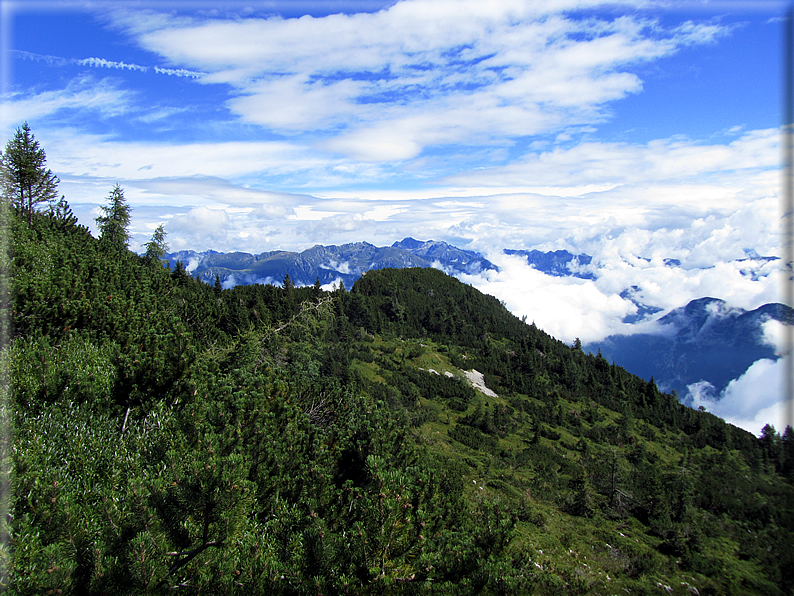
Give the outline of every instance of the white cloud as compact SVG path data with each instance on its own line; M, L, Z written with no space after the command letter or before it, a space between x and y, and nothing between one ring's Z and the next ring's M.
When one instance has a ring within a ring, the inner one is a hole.
M130 112L133 96L131 92L121 90L106 80L97 81L90 76L83 76L72 81L63 89L39 92L32 95L20 92L9 93L2 100L2 122L7 126L19 126L24 121L30 122L32 127L39 121L58 115L68 110L94 112L103 117L116 116ZM14 133L10 128L3 131L8 137Z
M321 289L327 292L336 290L344 283L341 277L337 277L336 279L329 283L321 285Z
M333 260L329 262L323 267L346 275L351 273L350 266L349 262L338 262Z
M487 257L499 267L500 271L486 271L479 275L459 275L458 277L481 291L504 301L508 309L517 316L523 317L556 338L569 343L577 336L585 343L597 340L628 327L620 322L623 317L636 311L635 306L615 293L603 293L592 281L566 277L552 277L530 267L522 257L491 254Z
M787 326L783 323L774 319L769 319L761 323L763 338L767 344L775 347L777 356L785 353L786 349L786 344Z
M68 59L56 56L45 55L19 50L10 50L10 53L24 59L34 60L48 63L48 64L61 66L72 64L97 68L103 68L144 72L148 72L150 67L119 61L108 60L103 58L93 57L82 59ZM164 74L173 76L197 78L203 75L203 73L181 69L169 69L156 66L152 70L159 74Z
M481 186L535 186L540 179L548 186L568 187L573 179L579 185L591 184L636 185L664 182L678 187L696 177L712 183L716 182L724 188L732 179L725 176L739 170L756 170L775 169L779 168L780 152L778 148L780 132L777 128L749 132L727 145L707 145L697 141L674 138L654 140L644 145L632 145L623 143L584 142L571 148L557 148L551 151L527 154L520 160L509 165L454 175L445 180L452 185ZM691 203L693 198L685 196L678 199L683 203ZM704 177L717 172L720 178L709 180Z
M281 173L293 174L303 168L324 167L325 163L314 157L304 148L280 141L264 142L229 142L176 144L114 141L95 136L75 134L70 131L48 133L48 155L53 168L67 175L89 177L140 180L156 178L217 177L228 179L265 172L272 176ZM67 145L75 142L82 142L81 152L68 151Z
M221 285L223 289L230 289L235 287L238 283L234 275L232 274L223 281Z
M93 57L75 61L80 65L96 67L117 69L124 70L133 70L145 72L147 68L139 65L126 63L117 61L111 61L104 59Z
M185 270L189 273L191 273L197 268L200 263L201 259L197 257L188 260L188 262L185 266Z
M745 206L742 210L709 219L708 226L698 219L673 229L621 228L614 224L592 230L575 245L565 242L536 247L542 250L567 249L575 254L585 252L594 258L588 269L598 277L594 281L549 276L532 269L518 257L500 256L497 247L524 248L510 242L511 230L503 216L490 223L487 218L457 226L457 232L478 236L470 248L481 249L502 270L463 278L477 288L506 302L511 311L520 316L524 315L550 334L569 343L577 336L586 342L598 341L610 334L646 332L647 328L623 323L622 318L637 311L633 303L620 297L623 291L633 287L632 297L644 305L661 309L656 318L695 299L708 296L724 299L729 306L751 310L767 303L780 302L781 262L748 258L741 247L760 246L761 254L774 255L779 252L770 230L776 223L776 209L766 209L770 203L777 207L776 200L766 199ZM558 203L558 217L532 209L513 209L515 226L521 231L527 226L520 212L525 211L545 225L576 216ZM576 221L558 230L559 238L573 239ZM766 330L771 337L776 328L768 322ZM682 265L668 264L666 259L678 259Z
M175 241L169 238L172 250L190 249L198 243L207 241L220 245L227 245L227 237L234 232L230 226L230 220L227 211L200 206L192 209L186 213L175 215L168 223L166 229L169 235L176 237Z
M242 119L281 132L303 132L308 129L333 131L320 146L361 160L388 161L412 159L426 147L446 143L479 143L542 132L603 119L602 105L641 90L642 82L631 66L670 55L688 45L709 43L729 30L718 25L688 23L666 31L657 22L624 15L611 20L567 18L563 10L599 4L595 2L487 2L440 2L436 0L406 0L376 13L340 14L317 18L186 19L153 14L118 13L114 20L133 34L144 48L158 54L176 69L206 72L199 80L205 84L229 84L233 92L227 106Z
M200 72L195 71L191 71L186 69L175 69L163 68L156 66L152 69L157 73L172 76L194 78L199 78L205 74Z
M233 113L242 114L247 121L280 130L301 131L307 128L322 128L336 121L344 121L356 112L353 101L360 91L363 85L353 81L326 82L320 81L311 81L305 74L290 76L284 76L272 81L256 83L246 87L245 94L227 102Z
M739 378L731 381L720 396L713 395L713 388L703 381L689 386L685 401L692 400L692 407L697 408L702 406L712 413L724 419L728 422L758 435L765 424L772 424L781 433L786 425L793 423L786 419L786 394L784 390L785 367L790 366L787 356L776 361L765 359L757 361Z

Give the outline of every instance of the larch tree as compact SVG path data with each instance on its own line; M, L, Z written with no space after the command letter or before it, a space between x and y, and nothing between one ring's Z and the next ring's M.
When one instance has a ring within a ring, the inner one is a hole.
M33 212L37 204L53 201L57 196L57 186L60 180L46 166L46 154L35 139L27 121L17 130L13 139L8 142L1 158L3 197L20 211L28 213L28 224L32 226Z
M130 237L128 230L131 217L131 210L124 197L122 187L115 185L108 198L108 205L100 207L105 214L95 218L100 230L100 241L107 246L118 249L127 249Z

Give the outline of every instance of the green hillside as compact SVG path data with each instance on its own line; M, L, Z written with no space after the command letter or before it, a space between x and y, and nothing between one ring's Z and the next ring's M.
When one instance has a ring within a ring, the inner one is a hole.
M181 266L170 272L156 257L141 257L57 214L11 212L9 216L12 342L3 355L11 381L6 410L12 432L7 448L11 498L0 553L8 594L427 594L794 594L794 433L788 427L782 437L769 427L760 439L705 412L693 410L603 358L566 345L510 314L499 301L433 269L370 270L348 291L254 285L222 290L189 277Z

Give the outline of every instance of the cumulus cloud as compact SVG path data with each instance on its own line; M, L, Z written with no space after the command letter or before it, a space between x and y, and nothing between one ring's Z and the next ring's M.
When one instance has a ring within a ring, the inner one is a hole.
M341 287L344 283L341 277L337 277L336 279L329 283L321 285L321 289L327 292L334 291Z
M185 269L188 273L192 273L197 268L200 263L201 259L196 257L189 259L187 264L185 265Z
M190 248L198 242L212 242L221 245L227 245L227 237L232 231L229 226L229 217L224 210L207 208L203 206L192 208L186 213L174 216L167 224L167 232L177 237L178 241L172 244L172 250L178 250Z
M343 274L351 274L350 265L348 262L340 262L331 260L323 267Z
M611 334L657 332L653 322L672 309L682 306L695 299L709 296L724 299L729 306L751 310L768 303L780 302L781 262L749 257L735 246L713 251L709 261L702 264L698 258L688 262L690 253L715 233L720 234L732 216L724 216L722 226L716 226L712 232L704 232L696 222L676 230L629 229L614 236L589 239L585 245L593 260L586 270L596 276L595 280L553 277L531 268L521 257L503 255L496 247L484 250L485 256L501 269L497 272L490 271L462 278L473 286L502 300L515 315L524 316L552 335L569 343L577 336L585 342L598 341ZM624 318L637 312L635 302L659 310L642 325L623 323ZM763 327L770 343L782 332L772 320ZM564 248L578 255L582 247L567 245L539 247L547 250ZM509 246L490 237L484 246ZM748 244L758 240L748 236ZM477 231L484 232L482 223Z
M730 382L721 395L714 395L713 387L704 381L689 386L685 402L696 408L701 407L733 424L758 435L765 424L771 424L781 432L791 421L786 419L786 394L784 390L785 368L790 365L787 356L776 361L765 359L757 361L740 377Z
M786 348L786 325L778 320L770 319L761 323L762 334L764 340L767 344L776 348L776 355L784 355Z

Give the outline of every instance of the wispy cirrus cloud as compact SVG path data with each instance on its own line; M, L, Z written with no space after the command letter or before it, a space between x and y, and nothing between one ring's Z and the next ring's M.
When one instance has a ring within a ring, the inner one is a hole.
M16 125L27 120L31 121L51 116L63 110L70 110L82 113L98 113L104 117L114 117L127 113L134 108L134 93L121 89L116 85L107 81L98 81L89 76L82 76L70 81L65 88L31 94L20 91L9 93L2 100L3 123ZM5 130L6 137L11 134L11 130Z
M326 170L329 164L309 148L283 141L230 141L183 143L120 141L100 135L77 133L73 130L51 131L47 136L51 156L50 163L64 174L97 178L117 178L130 181L160 178L205 177L220 177L230 181L263 173L268 176L293 176ZM68 145L77 142L81 143L81 152L69 152Z
M108 68L126 70L135 70L143 72L147 72L148 68L134 64L128 64L124 62L111 61L104 59L92 57L84 59L69 61L82 66L86 66Z
M132 71L147 72L150 70L158 74L182 77L198 78L205 75L205 73L183 69L177 69L163 68L158 66L150 67L122 61L114 61L96 57L92 57L81 59L72 59L49 55L45 55L19 50L10 50L9 53L23 59L38 61L57 66L75 65L82 66Z

